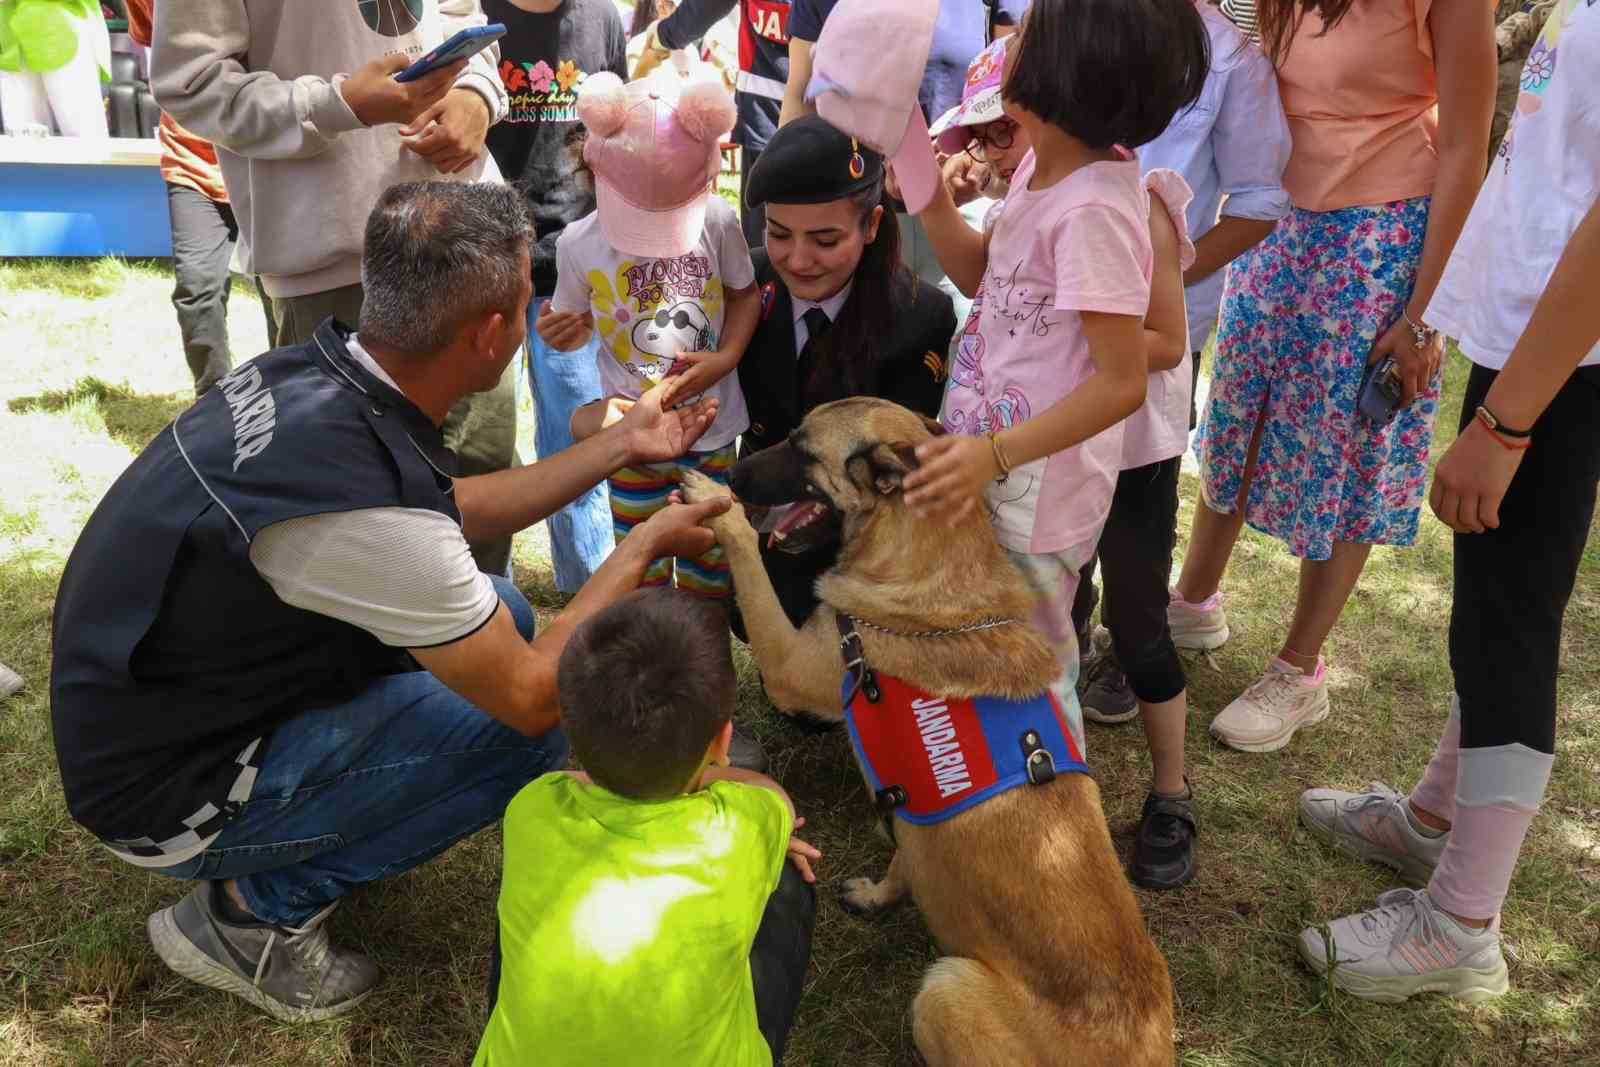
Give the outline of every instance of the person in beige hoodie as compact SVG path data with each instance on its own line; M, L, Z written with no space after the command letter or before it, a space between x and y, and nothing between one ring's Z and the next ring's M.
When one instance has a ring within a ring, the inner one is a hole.
M245 273L259 275L278 326L274 346L304 343L327 316L359 327L362 305L361 250L365 220L383 190L402 182L430 179L501 181L500 174L484 146L488 128L507 113L496 47L409 84L394 82L393 75L462 28L487 23L476 0L164 0L157 8L152 45L152 89L161 108L186 128L213 142L239 226L239 253ZM509 370L494 390L467 398L453 409L444 431L465 476L515 466L515 372ZM495 574L508 570L510 542L472 545L481 569Z

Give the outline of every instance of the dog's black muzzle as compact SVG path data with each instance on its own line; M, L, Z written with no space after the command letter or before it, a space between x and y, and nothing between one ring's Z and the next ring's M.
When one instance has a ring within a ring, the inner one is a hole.
M805 470L807 461L805 455L787 440L740 460L733 468L730 477L731 489L740 500L753 505L767 507L791 504L811 497L807 491Z

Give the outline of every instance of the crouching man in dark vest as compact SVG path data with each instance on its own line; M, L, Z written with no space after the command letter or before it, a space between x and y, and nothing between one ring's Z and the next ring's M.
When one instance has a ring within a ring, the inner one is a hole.
M647 394L610 429L534 466L458 480L438 427L458 399L494 386L525 339L533 229L519 193L501 185L422 183L391 187L366 224L363 272L366 296L358 334L329 319L308 344L269 352L239 367L163 432L133 463L94 512L65 569L54 618L53 720L58 759L70 813L123 861L200 885L147 923L156 952L180 975L242 996L284 1021L323 1019L353 1008L377 984L377 966L361 954L329 946L325 922L342 897L360 884L405 872L501 816L511 797L532 778L566 763L555 689L557 658L579 622L634 589L653 558L708 551L707 510L675 505L634 530L563 613L535 639L533 609L509 582L476 570L467 543L507 536L548 516L622 467L680 456L711 421L709 406L662 413L659 394Z

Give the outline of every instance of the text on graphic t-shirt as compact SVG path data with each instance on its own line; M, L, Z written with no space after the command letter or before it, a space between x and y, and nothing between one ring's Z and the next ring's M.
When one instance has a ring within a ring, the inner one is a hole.
M533 273L536 295L548 296L555 286L555 241L564 227L595 209L592 182L580 171L582 127L576 112L577 93L590 74L608 70L626 79L626 44L622 24L612 0L567 0L551 13L528 13L507 0L482 0L488 19L506 24L507 34L500 42L499 75L507 93L509 110L505 119L490 129L486 142L504 177L524 192L534 218L537 240L533 253Z
M635 398L664 381L682 352L713 351L719 347L724 323L727 290L741 290L754 284L754 267L736 214L722 198L709 194L705 223L698 245L684 256L668 259L631 256L613 248L601 232L597 213L567 227L557 244L558 280L551 306L556 312L591 312L602 344L598 358L603 395ZM698 451L711 451L731 443L748 427L747 411L735 370L705 393L721 402L717 419L696 445Z
M995 432L1038 415L1065 398L1096 371L1080 315L1087 312L1144 317L1148 309L1153 261L1148 219L1148 195L1136 160L1093 163L1039 192L1028 189L1036 164L1030 151L1014 176L1007 198L993 214L987 265L968 320L954 347L942 420L950 432L977 435ZM1018 467L987 492L988 508L1001 544L1021 553L1054 553L1097 538L1107 516L1122 457L1123 427L1119 424L1071 448Z

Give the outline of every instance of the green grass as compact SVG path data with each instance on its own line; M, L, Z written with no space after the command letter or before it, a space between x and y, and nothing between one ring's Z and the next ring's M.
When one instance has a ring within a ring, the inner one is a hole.
M292 1028L169 974L144 943L143 918L177 897L179 886L116 862L68 819L53 758L46 695L52 598L66 554L95 502L141 446L187 403L189 388L162 264L0 262L0 660L23 672L29 688L0 705L0 1065L457 1064L468 1060L480 1027L499 853L499 833L487 830L420 870L357 894L335 919L335 936L373 952L388 974L384 987L353 1017L326 1025ZM1275 542L1247 533L1226 582L1236 638L1211 661L1190 661L1193 707L1189 756L1202 819L1200 879L1182 892L1139 897L1175 980L1182 1061L1190 1066L1600 1064L1600 655L1600 547L1590 548L1567 618L1558 760L1545 813L1535 822L1504 918L1514 993L1477 1009L1432 997L1394 1008L1370 1005L1332 992L1299 964L1292 941L1301 926L1366 906L1395 879L1324 850L1295 827L1294 796L1309 785L1357 787L1376 777L1406 789L1424 767L1446 711L1451 686L1445 642L1450 594L1450 539L1428 518L1420 546L1408 551L1378 550L1330 645L1336 715L1279 754L1250 756L1216 748L1204 734L1209 717L1253 679L1282 635L1293 598L1295 565ZM765 740L824 854L815 957L788 1064L893 1067L914 1062L906 1010L934 946L914 908L864 920L839 909L834 887L854 874L880 875L888 859L842 736L801 734L773 716L743 656L741 711ZM1090 730L1089 746L1118 846L1126 850L1145 790L1145 755L1137 726ZM525 534L518 542L519 578L544 613L560 607L536 538ZM236 351L249 355L264 346L254 293L238 288L231 318ZM1456 361L1439 440L1448 441L1465 375ZM523 451L531 456L531 406L523 399ZM1070 908L1073 901L1039 899L1038 908Z

